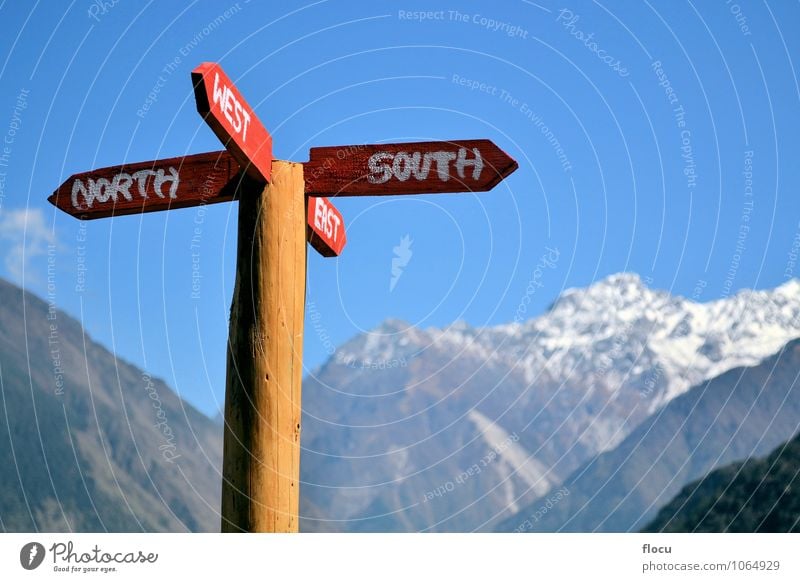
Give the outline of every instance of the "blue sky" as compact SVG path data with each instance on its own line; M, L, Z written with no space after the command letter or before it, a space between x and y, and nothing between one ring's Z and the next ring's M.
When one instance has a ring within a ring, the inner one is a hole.
M491 193L336 200L346 220L348 244L341 259L325 259L309 250L308 293L315 319L306 323L305 362L309 369L323 363L334 346L392 316L422 326L445 326L459 319L476 326L513 321L530 280L538 283L528 314L541 314L565 287L585 286L612 273L634 270L656 286L688 297L702 280L704 302L746 288L772 288L795 274L789 257L800 228L797 155L800 137L799 44L794 28L800 17L797 3L573 2L416 2L383 4L371 2L250 2L136 3L123 0L105 3L7 2L0 5L0 128L6 149L0 152L0 274L45 297L50 292L60 307L81 320L92 337L168 383L203 410L213 414L223 398L227 320L234 277L235 204L81 223L49 206L45 198L71 174L104 166L221 149L218 141L196 113L189 72L202 61L219 61L272 133L276 158L303 161L313 146L416 140L490 138L519 161L520 169ZM408 260L392 288L392 257L405 236ZM558 261L535 273L548 249L558 249ZM192 299L192 272L201 274L200 299ZM48 245L56 284L47 287Z

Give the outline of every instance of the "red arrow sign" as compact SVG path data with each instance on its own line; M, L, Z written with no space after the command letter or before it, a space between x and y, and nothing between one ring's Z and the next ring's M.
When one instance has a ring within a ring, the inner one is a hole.
M320 254L326 257L339 256L346 243L346 236L343 218L340 212L325 197L310 197L308 201L308 213L307 218L310 229L309 242Z
M488 191L518 168L518 163L488 139L432 142L341 146L310 148L310 161L305 164L306 193L312 196L350 196L412 194L479 191Z
M249 105L218 64L207 62L200 65L192 71L192 80L194 85L197 109L220 140L252 178L263 182L269 182L272 162L272 138Z
M74 175L67 179L47 200L70 215L83 219L92 219L156 211L229 201L233 199L236 190L243 177L239 172L239 166L226 151L221 151L103 168Z
M241 171L236 161L227 151L222 151L109 167L72 175L47 199L55 206L74 217L85 220L166 210L231 201L240 187L261 188ZM326 197L309 198L308 209L309 243L325 257L339 256L346 243L344 222L341 214Z

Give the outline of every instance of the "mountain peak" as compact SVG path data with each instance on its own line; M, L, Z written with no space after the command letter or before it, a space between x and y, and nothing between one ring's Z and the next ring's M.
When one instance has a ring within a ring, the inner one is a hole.
M406 321L396 318L387 318L371 331L368 333L379 335L391 335L402 334L415 327Z
M638 274L631 272L620 272L608 276L602 279L597 280L587 287L582 289L575 290L591 294L596 294L599 292L608 292L624 294L643 294L649 292L654 292L642 279Z
M584 288L569 288L562 292L551 307L550 313L571 313L579 310L584 311L588 309L604 311L626 309L632 307L640 308L644 304L651 304L660 299L666 300L672 296L664 291L655 291L648 287L637 273L626 272L620 272L599 280Z
M639 274L632 272L620 272L609 275L598 281L592 285L623 286L630 285L645 287L647 286L642 280Z
M303 385L308 402L304 452L311 460L303 482L320 484L307 488L306 503L331 509L327 517L360 532L390 529L472 530L487 526L504 511L528 506L552 487L599 453L617 447L637 425L692 387L732 369L757 364L800 335L800 286L793 281L776 290L762 290L699 303L648 286L649 278L621 272L597 281L588 288L566 290L553 309L531 320L474 328L460 321L437 328L417 329L404 321L389 320L338 349L330 364ZM457 486L447 495L426 494L454 478L490 450L494 460L479 476ZM460 512L479 490L485 513Z
M447 329L454 331L463 332L473 329L465 320L457 320L450 325Z

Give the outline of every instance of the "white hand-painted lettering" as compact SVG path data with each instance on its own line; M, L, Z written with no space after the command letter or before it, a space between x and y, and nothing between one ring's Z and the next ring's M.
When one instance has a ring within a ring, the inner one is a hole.
M450 176L449 171L449 162L456 158L456 154L455 153L443 151L434 152L429 155L437 162L437 175L441 181L448 181ZM459 149L463 151L464 147Z
M392 175L392 166L382 162L387 159L392 159L392 154L385 152L378 152L369 157L368 164L370 172L368 179L369 183L380 184L389 180Z
M245 142L248 128L251 120L250 114L238 100L231 89L227 86L219 83L219 73L215 73L213 92L213 102L223 114L236 134L242 133L242 141Z
M477 180L482 172L483 166L483 161L479 151L477 148L473 148L474 159L470 160L466 159L466 148L460 148L458 154L455 165L459 178L465 178L464 171L465 167L472 166L473 170L472 175L472 179Z
M461 147L457 154L451 151L443 151L427 152L423 155L419 152L409 153L401 151L394 154L387 152L377 152L368 159L369 173L366 178L370 184L379 184L386 183L393 177L402 182L409 180L412 176L418 181L426 180L435 161L437 176L441 181L447 181L451 178L450 167L451 162L455 161L456 176L461 179L466 178L465 168L472 167L471 179L476 180L480 178L484 165L480 152L478 148L472 148L473 159L467 159L468 149Z
M334 212L322 197L315 197L316 202L314 214L314 222L316 228L325 233L325 235L335 243L338 238L338 229L341 223L339 216Z
M106 178L88 178L85 185L83 179L75 179L72 184L71 201L74 209L91 208L95 202L106 203L110 201L116 203L121 195L127 202L132 200L131 186L135 183L139 196L144 199L148 199L148 185L152 183L152 193L159 198L165 198L164 185L169 184L168 197L176 200L179 183L179 173L173 166L166 169L151 170L147 169L138 171L132 174L122 172L113 176L110 180ZM81 196L84 200L81 205ZM148 180L151 176L153 180Z
M154 191L157 196L161 198L165 197L161 190L165 182L170 184L169 196L173 199L176 198L177 192L177 188L179 181L178 174L174 167L169 168L170 175L168 176L165 174L163 169L159 169L155 174L154 185Z

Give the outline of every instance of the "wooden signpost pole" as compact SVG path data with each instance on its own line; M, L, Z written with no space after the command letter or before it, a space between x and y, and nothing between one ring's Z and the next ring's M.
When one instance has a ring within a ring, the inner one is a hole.
M312 148L308 163L273 161L271 136L226 74L216 63L203 63L191 72L198 111L226 147L225 151L109 167L70 176L48 199L56 207L83 220L142 213L239 200L239 224L236 276L229 328L225 412L221 527L224 532L298 532L299 504L302 357L306 275L306 241L324 257L340 256L347 239L343 216L325 196L369 196L488 191L518 168L514 160L488 139L341 146Z
M236 278L231 310L227 358L221 528L223 532L298 532L302 358L306 273L307 218L303 165L272 160L272 137L232 82L217 63L203 63L192 72L198 111L249 178L240 185Z
M239 233L235 289L231 309L226 387L222 511L222 531L298 532L302 358L306 271L306 214L302 164L275 161L272 166L272 182L259 193L244 192L239 203Z

